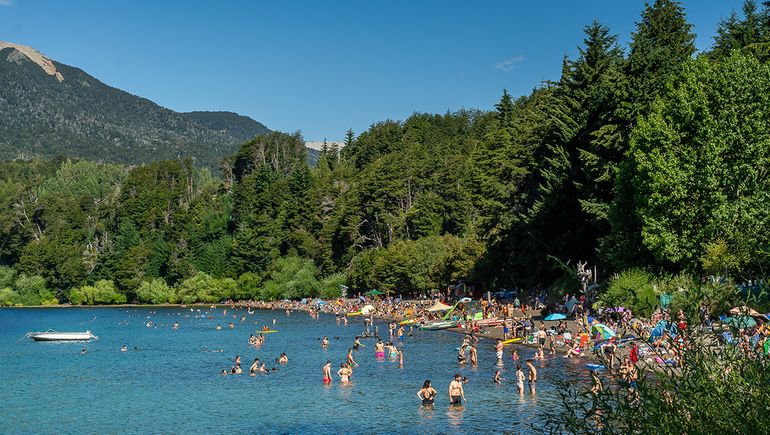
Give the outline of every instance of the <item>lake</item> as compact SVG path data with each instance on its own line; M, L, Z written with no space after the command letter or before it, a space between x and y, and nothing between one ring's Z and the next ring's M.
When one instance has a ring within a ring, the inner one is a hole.
M235 320L231 308L224 317L223 309L126 307L120 308L52 308L0 309L0 392L2 411L0 426L1 433L310 433L358 433L362 432L413 433L531 432L558 403L554 380L588 380L588 374L583 361L553 357L535 363L539 370L538 394L519 396L512 381L515 368L506 349L502 373L506 381L497 386L492 380L496 369L493 340L479 341L479 368L459 367L455 357L463 336L450 332L415 331L415 336L404 338L404 365L375 359L372 339L363 339L364 346L353 355L361 366L355 369L351 386L340 385L336 373L354 339L364 328L362 318L352 318L347 326L338 325L334 316L322 314L315 320L306 313L258 310L251 314L239 309ZM221 376L221 370L232 366L236 354L241 356L244 373L256 356L272 367L282 351L288 355L290 361L271 374ZM61 331L91 331L100 338L87 342L34 342L23 334L50 329ZM447 387L456 372L468 377L465 392L468 403L461 409L448 406ZM421 406L416 394L425 379L430 379L439 394L432 410ZM248 345L248 336L267 324L280 332L266 335L266 343L259 348ZM334 384L323 386L321 369L327 359L332 361ZM387 338L387 323L377 322L381 337ZM332 341L326 350L320 347L320 338L325 335ZM519 349L523 358L533 355L533 349ZM174 322L180 323L176 332L171 327ZM158 327L145 326L151 319ZM119 351L124 344L129 351Z

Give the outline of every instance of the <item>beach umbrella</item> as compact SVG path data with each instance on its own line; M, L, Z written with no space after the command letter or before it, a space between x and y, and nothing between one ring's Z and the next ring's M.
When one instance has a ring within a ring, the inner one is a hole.
M612 330L612 329L603 324L597 323L591 327L592 334L600 335L604 339L610 339L616 335Z
M568 317L564 314L560 313L553 313L546 316L544 320L548 321L561 320L565 319Z
M437 302L437 303L427 309L427 311L431 312L440 311L445 311L451 309L452 307L441 302Z
M725 319L723 323L739 328L748 328L756 326L756 321L752 317L748 316L733 316Z
M366 293L366 295L380 295L385 294L377 289L374 289Z

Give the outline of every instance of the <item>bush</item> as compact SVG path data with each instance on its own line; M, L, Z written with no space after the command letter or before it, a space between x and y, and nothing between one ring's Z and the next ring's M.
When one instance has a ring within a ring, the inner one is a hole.
M314 296L318 293L320 286L315 276L317 271L313 260L296 257L288 257L284 258L280 258L274 263L272 272L269 275L270 279L266 282L261 293L262 299L267 300L274 300L279 298L288 299L299 299L307 297Z
M163 278L157 278L150 281L143 281L136 290L138 302L155 304L172 303L176 303L176 295L173 288L169 287Z
M258 299L260 294L260 285L262 280L259 274L252 272L246 272L238 278L238 287L233 299L238 300L251 300Z
M322 286L318 296L323 299L335 299L341 297L341 286L346 285L346 277L344 273L336 273L323 278L320 284Z
M18 293L14 292L9 286L4 288L0 289L0 306L13 306L20 303L20 299Z
M612 307L623 306L631 309L636 316L649 317L658 305L656 294L654 288L652 276L647 272L637 269L631 269L622 272L611 279L608 287L600 297L600 301L604 307Z
M14 286L14 290L19 296L19 302L23 305L39 305L43 302L51 303L56 300L55 296L47 287L46 279L38 275L33 275L29 276L23 273L17 277Z
M193 276L181 282L177 289L177 296L180 301L184 303L193 303L197 302L216 303L220 301L218 283L216 279L203 272L198 272Z
M6 266L0 266L0 289L8 288L13 287L16 276L16 272L13 268Z
M127 302L127 296L119 292L113 281L109 280L99 280L92 286L88 285L75 289L70 292L70 302L75 305L88 304L88 305L105 304L123 304Z

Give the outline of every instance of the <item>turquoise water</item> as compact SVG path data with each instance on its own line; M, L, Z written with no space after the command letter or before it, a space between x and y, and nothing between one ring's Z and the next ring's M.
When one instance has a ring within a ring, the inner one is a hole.
M530 432L558 402L553 379L587 379L583 362L556 357L537 363L540 379L536 396L519 397L511 381L496 386L492 381L496 368L493 341L480 341L478 369L457 367L456 350L463 338L451 332L417 332L403 342L404 368L393 362L375 360L372 339L361 340L366 345L354 354L360 366L354 370L352 386L342 386L335 375L356 335L363 331L363 320L354 318L347 327L337 325L334 316L322 314L315 320L306 313L259 310L250 315L238 310L238 319L223 316L222 309L194 311L176 308L72 308L64 309L0 309L0 433L339 433L362 432L413 433ZM287 353L290 363L267 375L220 375L221 370L231 366L236 355L240 355L245 373L256 356L272 365L281 352ZM61 331L91 331L100 338L86 343L45 343L22 338L26 332L50 329ZM447 387L455 372L470 378L465 387L468 403L461 409L448 407ZM422 408L415 394L427 378L440 393L433 409ZM248 335L276 318L278 333L267 334L265 344L258 349L248 345ZM322 365L331 359L335 380L331 386L322 385ZM513 379L512 363L506 350L503 377ZM327 350L321 348L319 339L326 334L332 342ZM378 322L379 330L387 333L386 323ZM534 351L524 348L519 353L526 357ZM159 327L144 326L151 318ZM176 321L180 324L176 332L170 326ZM235 329L228 329L227 323L234 322ZM119 351L125 343L129 352ZM239 321L244 313L248 321ZM223 330L214 330L221 323Z

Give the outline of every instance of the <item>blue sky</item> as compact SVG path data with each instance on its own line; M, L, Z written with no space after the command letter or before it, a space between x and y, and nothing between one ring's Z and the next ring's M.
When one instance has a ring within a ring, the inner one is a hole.
M279 131L301 130L307 140L341 139L348 127L359 133L373 123L384 119L403 119L413 112L442 112L464 108L490 109L505 87L514 95L526 94L542 80L558 79L563 54L574 56L582 39L582 28L594 19L607 23L625 46L645 3L641 0L527 1L354 1L218 1L214 0L112 1L0 0L0 39L30 45L57 61L78 67L110 85L147 98L176 111L228 110L247 115ZM740 9L743 0L691 0L683 2L696 32L698 49L709 48L718 21L733 9Z

